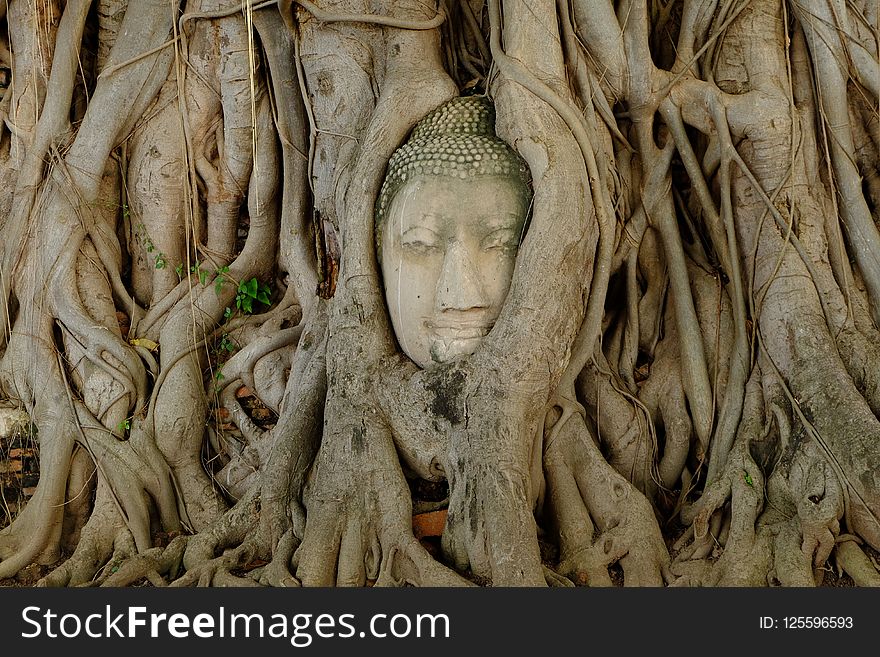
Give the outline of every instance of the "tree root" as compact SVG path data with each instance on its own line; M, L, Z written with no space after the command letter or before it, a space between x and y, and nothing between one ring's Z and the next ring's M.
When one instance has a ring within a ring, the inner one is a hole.
M87 586L102 578L100 574L103 568L104 577L109 576L115 567L138 553L135 541L114 501L108 486L99 476L98 488L95 507L90 518L83 528L80 540L73 554L69 558L38 582L38 586L51 587Z
M761 586L774 583L789 586L813 586L822 582L822 568L834 547L844 509L843 493L835 474L820 454L815 444L805 441L784 454L768 480L749 454L748 441L741 434L734 446L722 475L708 486L702 498L693 506L682 511L682 520L693 523L695 543L710 536L709 524L726 503L730 502L730 525L722 554L713 565L695 567L691 558L699 546L681 552L670 570L684 579L678 585L701 584L711 586ZM764 511L765 494L770 502Z
M296 537L291 527L281 537L273 549L272 558L259 575L258 582L264 586L281 587L297 587L301 584L291 572L291 565L295 550L301 542Z
M412 507L410 493L396 457L393 442L388 432L364 426L364 433L353 438L352 445L338 445L331 452L329 443L323 444L305 494L306 520L304 537L296 558L298 564L296 575L305 586L362 586L369 581L379 585L396 585L403 584L445 586L466 584L465 580L433 559L412 533Z
M628 392L620 381L616 381L603 355L598 353L595 362L588 364L578 377L578 389L585 402L592 426L602 427L598 438L606 458L613 467L639 490L650 498L654 497L658 481L656 470L657 448L653 421L647 409L640 400ZM690 431L683 435L673 432L671 438L679 437L684 444L683 448L667 435L667 453L678 452L676 461L683 461L690 446ZM563 409L563 417L553 426L566 422L566 413ZM669 476L674 484L681 471ZM560 393L558 389L553 398L559 398ZM670 395L675 394L673 389L668 391Z
M632 484L614 470L601 455L581 416L573 414L563 426L553 426L554 440L548 440L544 450L544 467L547 479L548 503L559 535L560 561L557 570L577 583L599 586L612 584L607 567L619 561L624 571L624 583L628 586L659 586L663 584L663 574L669 562L669 557L651 504Z
M144 580L156 586L462 585L468 580L431 556L413 534L409 475L450 483L449 512L441 543L451 567L499 585L610 586L619 563L626 585L816 585L830 557L859 584L880 585L878 570L854 539L880 549L880 381L876 343L880 313L880 231L877 227L876 37L861 5L818 0L723 7L686 2L681 16L645 3L623 3L624 24L609 4L558 0L476 3L375 0L366 14L358 0L262 2L205 12L165 0L90 2L11 3L0 58L16 80L0 100L0 180L14 192L0 199L0 393L27 408L39 441L40 482L25 509L0 534L0 577L37 562L52 565L70 545L74 554L40 581L40 586L126 586ZM395 345L375 261L372 219L385 165L411 126L463 86L494 97L498 134L524 157L533 176L534 202L503 311L474 355L418 372ZM205 472L204 424L221 359L211 348L224 332L241 337L241 350L223 365L228 388L219 395L248 440L220 456L236 504L231 508ZM254 280L284 280L285 298L264 316L233 311L240 284ZM269 432L252 423L233 396L239 381L256 391L280 417ZM670 560L651 499L688 525ZM551 570L540 559L538 525L559 537L559 563ZM157 548L157 528L174 535L182 528L199 532ZM325 238L333 230L345 248L331 254Z
M187 587L191 586L206 587L212 586L221 587L255 587L260 585L254 579L247 577L241 577L234 575L232 571L251 562L254 558L253 545L245 541L238 546L226 551L223 555L200 563L189 568L185 574L171 583L170 587Z
M145 578L154 586L164 587L168 585L162 574L167 573L168 577L173 580L182 564L183 555L188 538L184 536L178 536L165 548L160 547L154 548L133 556L115 568L111 569L112 574L105 578L101 587L124 587Z
M835 553L838 567L850 575L857 586L874 587L880 587L880 574L876 564L871 561L855 540L849 539L838 542L835 549Z

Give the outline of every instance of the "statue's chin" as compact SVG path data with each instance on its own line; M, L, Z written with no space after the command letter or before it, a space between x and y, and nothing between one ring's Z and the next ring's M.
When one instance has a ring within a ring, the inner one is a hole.
M432 341L430 352L432 360L437 363L445 363L450 361L459 356L467 356L473 354L483 338L483 335L471 337L439 338Z

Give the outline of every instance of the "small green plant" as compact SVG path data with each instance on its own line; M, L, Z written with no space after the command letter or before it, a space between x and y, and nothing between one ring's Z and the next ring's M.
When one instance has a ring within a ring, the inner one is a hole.
M179 280L182 280L183 276L184 267L182 263L180 263L175 267L175 271L177 275Z
M269 297L271 290L266 284L259 282L255 277L249 280L240 282L238 286L235 300L236 308L247 314L252 314L253 310L253 302L256 301L267 306L272 304Z
M155 257L155 267L157 270L165 268L167 264L167 260L165 255L160 252Z
M222 371L223 365L219 364L216 369L214 373L214 377L215 383L214 387L215 389L215 393L220 393L222 387L220 382L225 378Z
M197 260L194 264L189 267L189 272L198 276L201 285L205 285L206 283L209 272L201 268L201 263ZM178 277L182 279L183 269L182 264L178 273Z
M752 478L748 472L744 470L743 473L743 477L746 484L750 487L754 487L753 481Z
M155 251L155 246L148 234L145 225L142 223L138 223L135 227L136 234L141 241L147 253L151 253ZM127 205L123 205L123 215L127 216L129 210ZM157 264L158 262L158 258L161 257L164 263L164 254L160 253L157 257ZM156 269L162 269L158 265L158 263Z
M120 422L117 426L118 431L121 433L126 431L130 431L131 427L131 418L126 418Z
M223 333L219 346L221 351L226 351L232 354L237 348L237 347L228 334Z
M223 286L227 275L229 271L229 267L225 265L216 270L215 291L218 296L222 291Z

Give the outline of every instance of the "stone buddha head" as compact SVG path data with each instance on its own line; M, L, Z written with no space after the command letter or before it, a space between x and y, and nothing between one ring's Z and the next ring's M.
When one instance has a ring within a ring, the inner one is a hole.
M414 129L408 140L392 155L376 208L376 243L392 325L402 350L421 368L473 353L497 320L508 291L531 200L529 167L494 131L494 109L490 101L482 96L454 98L425 117Z

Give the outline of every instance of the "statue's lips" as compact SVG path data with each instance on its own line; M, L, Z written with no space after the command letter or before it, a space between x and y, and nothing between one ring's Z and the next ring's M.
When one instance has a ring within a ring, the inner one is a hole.
M442 339L450 340L457 339L461 340L466 339L477 339L485 337L492 328L492 323L486 323L428 321L425 325L433 334Z

